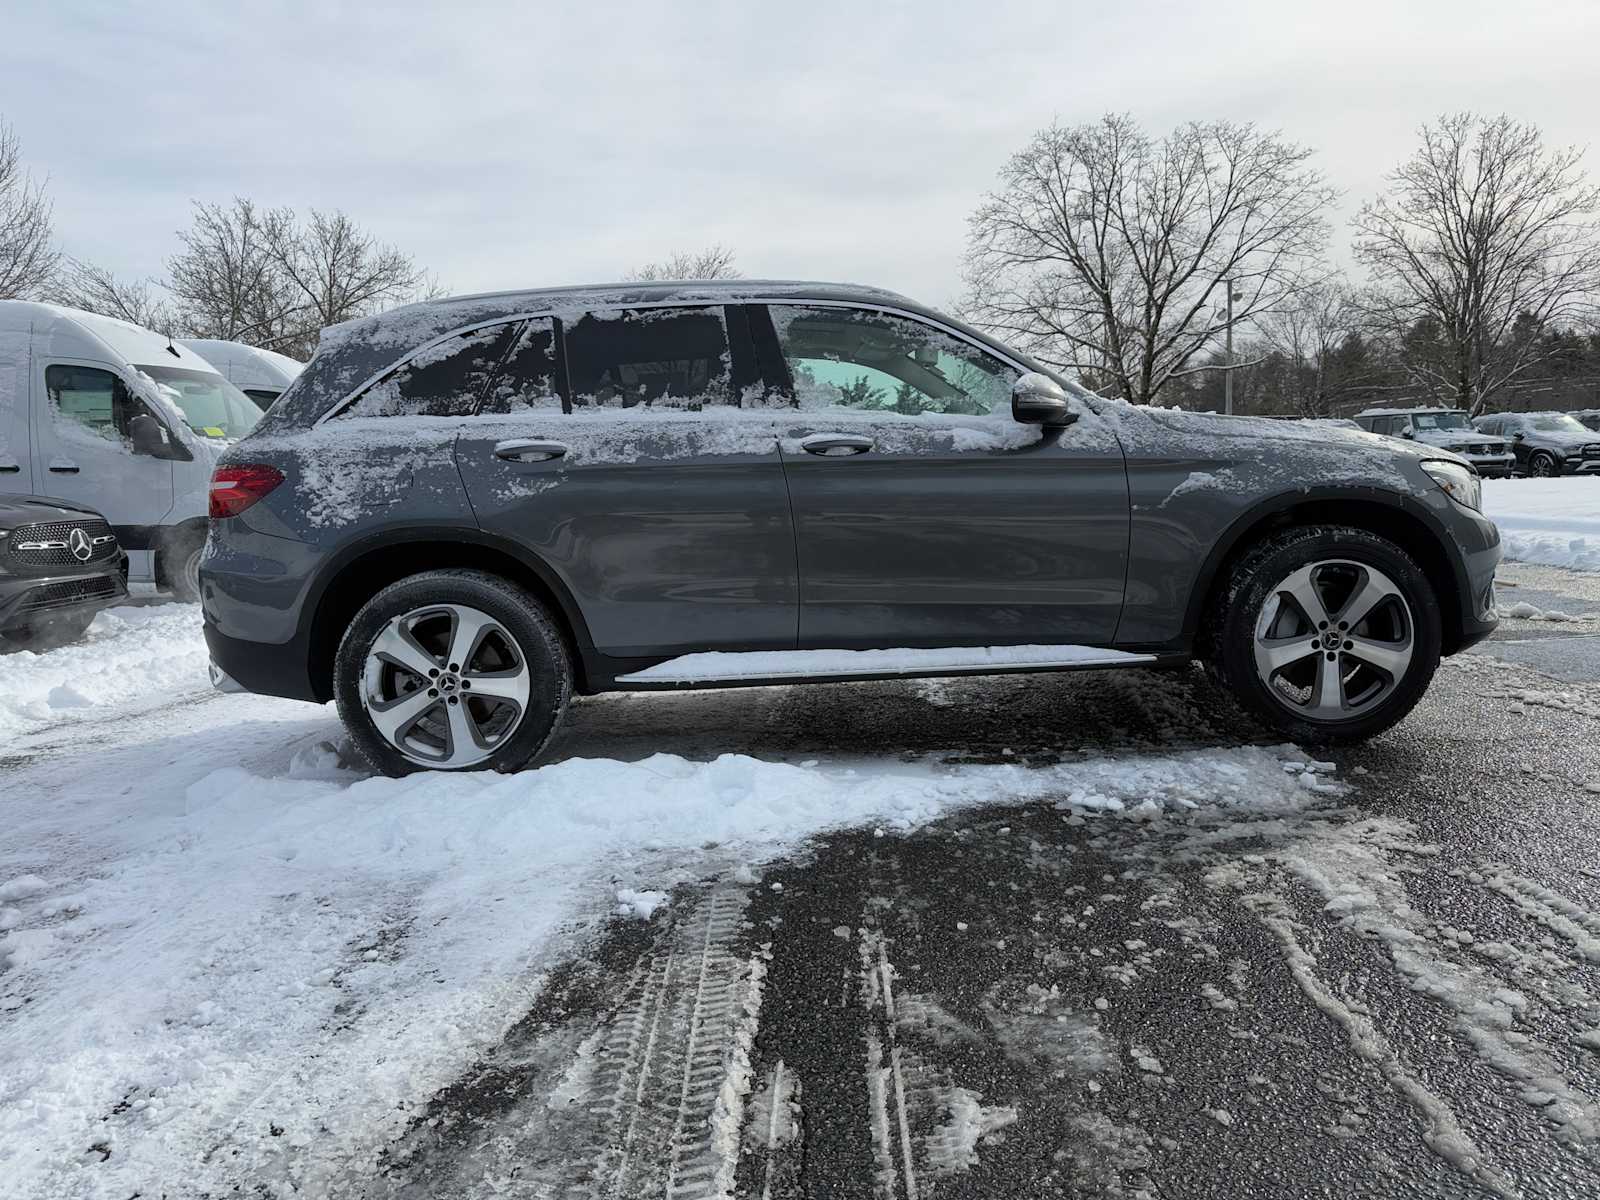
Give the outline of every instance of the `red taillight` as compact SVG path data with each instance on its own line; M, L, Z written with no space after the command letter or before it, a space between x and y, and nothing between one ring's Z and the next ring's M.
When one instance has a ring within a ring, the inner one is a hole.
M209 496L209 514L212 519L231 517L243 512L283 482L284 475L277 469L264 463L217 467L212 477Z

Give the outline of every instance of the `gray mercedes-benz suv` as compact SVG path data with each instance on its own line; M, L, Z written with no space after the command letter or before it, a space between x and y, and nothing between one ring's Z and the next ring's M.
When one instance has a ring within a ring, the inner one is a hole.
M357 748L380 771L522 767L552 736L572 693L1167 664L1199 656L1259 719L1297 739L1329 742L1366 737L1400 720L1421 697L1439 661L1492 630L1499 533L1479 511L1478 477L1451 453L1324 425L1196 415L1134 406L1087 393L974 329L890 292L852 286L740 280L513 292L424 303L328 330L312 363L218 467L211 491L211 534L200 574L207 637L219 686L336 704Z

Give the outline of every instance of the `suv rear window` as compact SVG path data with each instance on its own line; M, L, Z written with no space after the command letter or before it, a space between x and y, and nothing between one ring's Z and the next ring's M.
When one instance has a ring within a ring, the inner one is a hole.
M466 417L474 413L482 393L520 323L512 322L456 335L423 350L370 386L355 402L339 413L338 417L378 417L405 416Z
M721 306L707 307L594 311L583 316L565 330L573 409L602 408L680 410L732 403L728 334Z

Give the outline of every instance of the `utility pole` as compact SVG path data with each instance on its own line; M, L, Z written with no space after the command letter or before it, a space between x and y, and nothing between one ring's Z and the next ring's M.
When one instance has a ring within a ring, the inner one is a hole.
M1226 292L1225 363L1224 367L1225 377L1225 415L1233 415L1233 307L1235 295L1232 277L1223 280Z

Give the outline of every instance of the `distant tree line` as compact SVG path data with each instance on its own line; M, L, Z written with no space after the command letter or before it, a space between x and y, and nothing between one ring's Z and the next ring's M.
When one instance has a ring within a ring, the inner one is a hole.
M1235 411L1316 416L1347 414L1372 403L1429 403L1469 410L1600 408L1600 188L1589 182L1579 149L1546 146L1538 129L1504 116L1445 115L1419 131L1419 145L1354 219L1350 250L1359 278L1332 266L1330 211L1338 195L1303 145L1245 122L1189 122L1156 136L1122 113L1077 126L1051 125L1010 159L969 220L962 315L1098 390L1137 402L1221 410L1230 376ZM197 202L160 279L126 280L58 250L45 186L24 169L16 136L0 121L0 297L48 298L178 334L239 340L306 358L322 327L440 291L410 256L374 238L343 212ZM636 267L630 281L737 278L733 250L716 245ZM861 403L905 409L910 399L884 396Z
M1353 282L1329 264L1327 211L1336 197L1304 148L1245 123L1189 123L1158 139L1121 114L1087 125L1044 129L1001 170L1000 184L971 217L964 310L971 319L1104 392L1139 402L1222 410L1226 376L1233 375L1235 411L1317 416L1345 414L1375 402L1425 403L1469 410L1600 407L1600 189L1588 182L1578 149L1546 147L1535 126L1467 113L1447 116L1420 130L1420 146L1354 220L1353 258L1366 277ZM1231 360L1222 349L1231 324L1235 345Z

